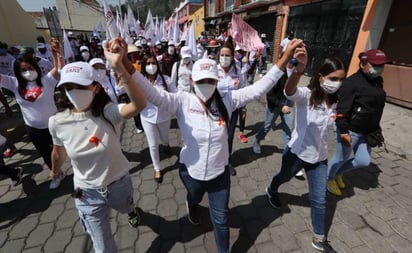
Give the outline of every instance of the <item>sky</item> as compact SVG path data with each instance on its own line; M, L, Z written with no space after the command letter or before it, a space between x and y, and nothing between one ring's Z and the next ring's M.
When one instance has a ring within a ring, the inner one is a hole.
M22 6L25 11L42 11L44 7L45 8L55 6L55 0L17 0L18 3ZM118 1L119 0L107 0L108 3L113 5L117 5ZM103 0L96 0L102 5ZM120 0L121 3L125 2L121 0Z

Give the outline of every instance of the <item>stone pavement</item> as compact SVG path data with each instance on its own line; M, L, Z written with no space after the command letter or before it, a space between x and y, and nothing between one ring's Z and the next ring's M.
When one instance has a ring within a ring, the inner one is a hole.
M318 252L311 247L311 226L307 182L294 179L280 187L283 208L277 211L268 205L264 190L280 166L282 147L280 129L275 128L262 143L262 155L254 155L251 149L253 137L264 118L264 105L262 100L248 105L247 128L246 132L249 137L249 143L243 144L238 139L234 140L234 162L238 175L232 178L230 203L231 253L244 252ZM338 252L370 253L412 252L412 165L408 160L392 152L388 153L378 148L373 151L372 165L346 174L344 178L347 185L344 196L339 198L328 195L327 222L331 243ZM131 174L133 178L135 201L143 211L142 222L138 229L133 229L127 225L127 217L112 211L110 217L112 227L120 252L191 252L216 252L212 227L209 220L206 200L202 201L204 223L200 226L193 226L186 220L185 199L186 192L178 175L177 167L179 148L181 141L178 128L171 129L170 136L172 151L170 156L161 155L165 175L162 185L153 181L153 171L144 134L136 134L133 121L129 120L125 124L122 139L124 151L131 163ZM64 168L68 175L58 190L48 190L49 181L48 170L25 135L22 140L16 143L19 151L11 158L5 160L9 166L23 166L24 178L22 184L13 188L8 178L0 177L0 253L29 252L93 252L89 238L82 230L72 198L72 173L66 161ZM404 141L411 138L403 135ZM331 144L331 154L334 148ZM401 135L403 130L396 133Z

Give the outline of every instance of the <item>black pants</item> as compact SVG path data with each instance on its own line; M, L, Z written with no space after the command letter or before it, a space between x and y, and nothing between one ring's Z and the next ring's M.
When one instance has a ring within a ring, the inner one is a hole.
M0 174L4 174L9 176L12 180L17 180L18 170L14 169L11 168L5 165L0 165Z
M134 115L134 120L136 128L142 130L143 130L143 127L141 122L140 113L135 116ZM119 103L129 103L131 102L127 94L126 93L121 95L120 95L118 99L119 101Z
M229 163L231 162L230 160L231 154L232 152L234 135L239 114L239 109L235 109L237 110L233 111L230 119L228 130L228 137L229 155Z
M26 125L26 131L35 147L40 153L44 161L51 170L51 154L53 146L52 138L49 132L49 128L43 129L39 129L31 127Z

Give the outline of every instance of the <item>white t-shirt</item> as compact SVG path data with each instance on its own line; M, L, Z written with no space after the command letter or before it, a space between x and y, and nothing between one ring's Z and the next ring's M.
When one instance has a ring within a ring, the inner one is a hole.
M14 76L13 64L14 64L15 59L11 54L7 53L3 56L0 56L0 74L2 74L10 76Z
M145 108L140 112L141 119L153 124L160 123L170 120L173 115L168 112L167 110L161 109L160 109L149 101L147 101L147 104ZM165 79L166 84L169 92L173 93L178 91L177 90L175 84L171 82L170 78L167 76L163 76ZM152 85L158 90L165 90L164 86L163 85L163 81L160 75L158 75L156 80L155 81Z
M114 128L101 116L97 117L92 116L91 111L83 112L72 112L68 109L51 117L49 123L49 129L55 145L64 146L70 159L74 174L74 187L98 189L105 187L111 183L119 179L128 173L130 166L129 162L122 152L121 148L120 137L121 131L120 126L123 119L120 114L120 109L124 104L109 103L104 110L105 117L113 124Z
M36 53L36 57L42 58L46 59L51 62L53 61L53 57L51 51L47 50L43 55L41 52L37 51Z
M4 87L14 93L16 100L20 107L25 124L31 127L39 129L47 129L49 117L55 114L57 110L54 99L54 91L58 81L49 73L41 78L42 87L38 86L36 82L28 82L26 89L21 94L18 89L18 82L15 77L3 75L1 76L0 87Z
M190 92L192 88L191 81L191 75L193 64L192 62L187 65L183 63L183 59L179 61L174 63L172 70L171 79L172 82L176 83L176 79L177 81L177 89L180 91Z
M227 127L223 117L219 115L216 104L212 103L210 110L206 112L197 96L193 93L182 92L174 93L169 93L159 89L154 89L145 77L136 71L132 76L140 86L145 94L147 100L156 105L161 110L166 110L173 114L176 114L177 120L182 133L183 145L180 155L180 162L186 165L190 176L198 180L206 181L214 179L223 173L228 162L229 152L228 154ZM269 72L253 85L241 89L228 91L222 98L223 102L226 106L229 117L234 110L243 106L265 95L277 82L284 73L275 66Z
M225 71L219 64L217 65L218 71L218 81L217 88L219 92L222 97L227 93L232 90L236 90L242 88L246 86L246 83L244 79L243 81L242 75L242 71L239 64L239 68L235 63L235 66L232 65L227 73Z
M288 100L295 102L296 104L295 127L292 133L291 139L288 145L291 149L291 152L297 155L302 160L312 164L326 160L328 156L328 148L327 144L328 140L328 126L333 125L336 112L336 104L332 104L331 108L327 108L326 103L324 102L316 108L309 105L310 101L311 91L308 87L298 87L295 93L291 96L286 96Z
M38 62L37 63L41 70L43 76L49 73L53 68L53 63L48 60L44 58L38 58Z

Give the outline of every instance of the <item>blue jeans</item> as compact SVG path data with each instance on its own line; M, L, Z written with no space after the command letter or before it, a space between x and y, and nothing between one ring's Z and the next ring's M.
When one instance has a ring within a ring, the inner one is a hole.
M332 180L335 179L336 175L341 175L351 170L361 167L367 167L370 163L371 147L367 144L365 135L360 133L349 131L349 133L352 139L351 146L346 146L342 144L340 138L340 134L338 130L336 130L335 140L336 142L336 151L329 164L328 171L328 180ZM354 152L354 157L350 159L349 158L353 150Z
M270 185L269 192L273 194L278 192L279 186L293 178L298 171L304 168L306 172L309 189L309 195L311 210L311 218L315 236L318 238L323 238L325 234L325 221L326 199L327 166L327 160L326 160L313 164L303 161L290 151L288 147L282 158L282 166L280 172L274 176Z
M101 189L82 189L82 198L75 198L75 205L78 210L80 220L84 230L89 234L93 242L94 251L97 253L110 253L117 252L117 247L112 234L109 219L109 208L113 208L121 213L130 213L134 210L132 181L130 175L126 174L125 176L106 187Z
M189 206L193 206L199 204L201 201L205 192L207 191L208 197L211 221L214 227L214 235L218 253L229 253L229 244L228 205L230 190L230 175L229 168L226 166L225 172L214 179L207 181L196 180L190 176L185 165L184 164L180 164L179 174L184 185L185 185L187 192L187 201Z
M283 144L284 152L286 151L287 145L290 140L293 127L294 112L293 108L291 108L291 112L287 114L282 113L280 107L276 107L271 111L269 110L268 105L266 105L265 116L265 120L264 124L259 130L256 135L256 141L260 141L264 139L267 134L270 130L272 125L276 120L279 115L280 115L282 124L283 138Z

